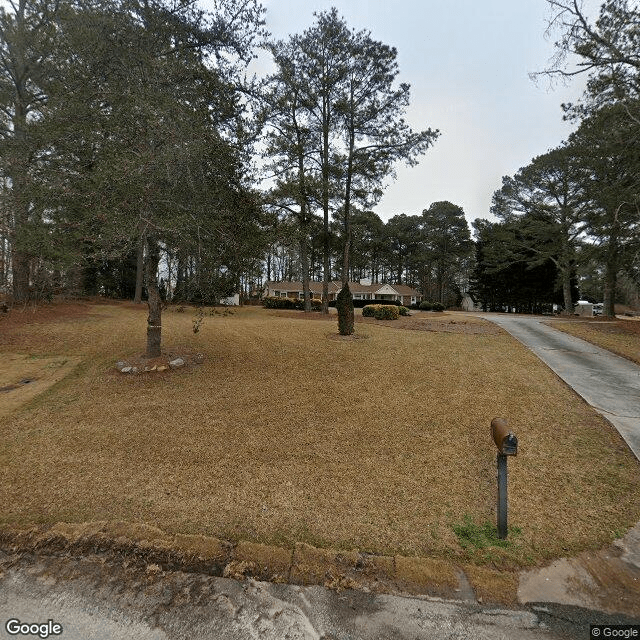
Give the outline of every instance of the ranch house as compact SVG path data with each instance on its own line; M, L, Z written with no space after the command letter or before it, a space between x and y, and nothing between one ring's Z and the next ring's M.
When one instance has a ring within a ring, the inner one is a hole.
M354 299L359 300L395 300L406 306L419 303L423 298L417 290L405 285L389 284L371 284L370 280L363 280L356 282L349 282L349 287ZM264 290L264 297L288 297L294 299L300 299L304 298L302 282L297 281L289 282L279 282L271 281L266 283ZM322 299L323 282L309 282L311 296L318 299ZM329 301L335 300L342 286L341 281L330 281L329 286Z

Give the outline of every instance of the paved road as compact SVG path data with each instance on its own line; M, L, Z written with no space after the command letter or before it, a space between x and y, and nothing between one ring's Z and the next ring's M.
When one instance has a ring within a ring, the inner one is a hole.
M62 634L48 637L64 640L363 640L537 640L584 639L589 637L589 624L629 624L640 620L548 604L513 610L485 607L473 602L377 595L355 591L336 592L319 586L305 587L259 582L250 579L242 582L231 579L172 571L95 556L71 558L5 554L0 551L0 639L22 637L7 634L6 625L11 618L26 623L62 624Z
M497 314L482 314L482 317L499 325L531 350L593 407L615 426L636 456L640 461L640 366L601 348L555 329L542 322L546 318Z

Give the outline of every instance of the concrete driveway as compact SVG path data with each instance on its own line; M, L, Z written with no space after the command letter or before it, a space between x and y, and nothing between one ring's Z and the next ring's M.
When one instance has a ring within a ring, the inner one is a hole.
M640 366L601 348L555 329L545 323L550 319L542 317L495 314L474 314L497 324L530 349L589 404L615 426L637 458L640 460ZM553 320L550 322L562 322L562 320Z

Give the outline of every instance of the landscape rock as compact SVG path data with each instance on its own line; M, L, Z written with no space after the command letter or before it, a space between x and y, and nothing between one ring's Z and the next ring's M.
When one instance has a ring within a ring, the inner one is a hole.
M169 369L169 367L165 365L159 365L156 370L160 372L161 372L165 371Z
M125 366L121 368L119 368L119 371L124 374L131 373L133 368L130 366Z
M181 367L185 365L185 360L181 358L177 358L169 362L169 365L172 369L176 369Z

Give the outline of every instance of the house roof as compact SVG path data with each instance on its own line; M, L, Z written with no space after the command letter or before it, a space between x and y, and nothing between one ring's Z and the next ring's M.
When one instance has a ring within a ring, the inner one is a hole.
M394 290L397 294L407 296L416 296L420 295L417 290L406 285L390 284L385 283L379 284L364 285L357 282L349 282L349 287L352 293L369 293L374 294L384 288L388 287ZM265 286L271 289L276 289L284 291L303 291L303 283L299 281L288 282L286 281L268 281ZM329 284L329 292L338 292L342 287L341 281L331 281ZM321 292L323 283L314 281L309 283L311 292Z

